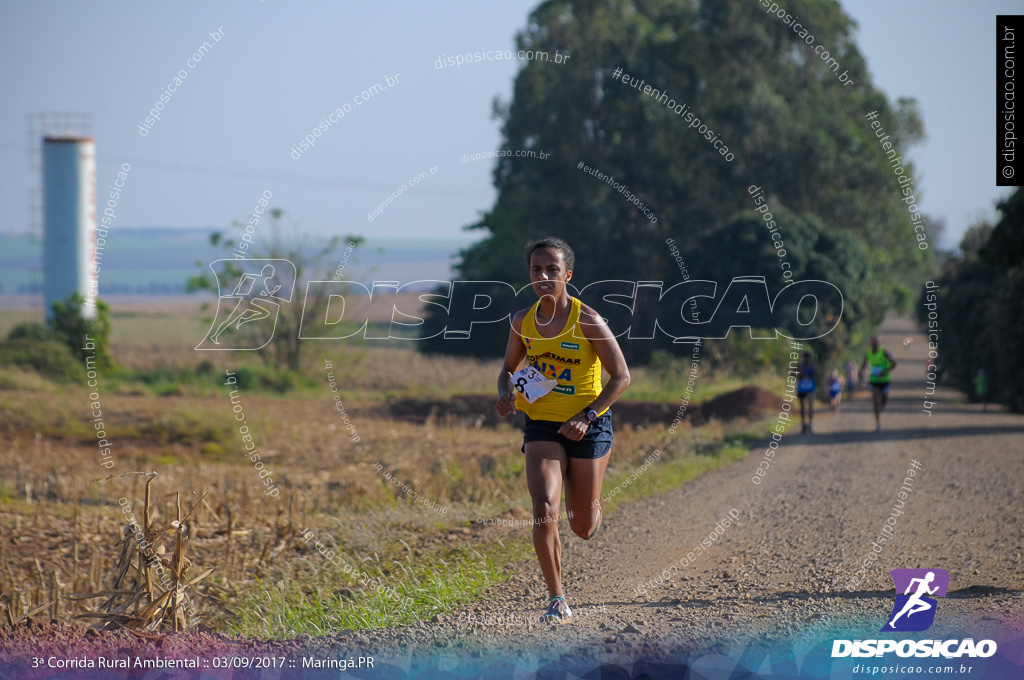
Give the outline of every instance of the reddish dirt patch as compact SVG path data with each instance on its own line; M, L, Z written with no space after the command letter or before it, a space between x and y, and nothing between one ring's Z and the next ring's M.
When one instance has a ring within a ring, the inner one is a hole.
M716 419L722 421L726 421L738 418L749 418L769 413L779 409L781 401L778 396L755 386L746 386L736 390L719 396L701 405L700 410L701 415L704 420Z
M521 427L525 419L521 414L508 419L501 418L494 409L495 397L491 395L460 395L448 399L404 398L388 401L385 416L413 423L422 424L432 419L440 424L480 427L494 427L500 422L508 422L514 427ZM755 417L778 409L780 398L755 386L746 386L699 405L694 403L687 409L686 418L697 424L714 419L725 421L741 418ZM634 427L670 424L679 408L679 402L619 401L612 407L616 424L628 424Z
M495 407L496 397L491 395L471 395L456 396L446 399L416 398L401 398L388 401L384 416L421 425L432 420L438 424L478 427L486 426L494 427L500 422L509 422L515 427L521 427L526 420L522 414L506 419L498 415Z

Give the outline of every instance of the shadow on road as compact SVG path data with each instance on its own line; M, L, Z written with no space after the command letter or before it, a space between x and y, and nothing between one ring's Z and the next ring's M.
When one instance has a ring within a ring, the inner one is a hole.
M894 596L894 589L886 590L832 591L809 592L781 591L769 597L757 597L753 600L760 603L783 603L795 600L820 599L824 597L834 597L847 600L874 599L892 600ZM945 599L974 599L1002 595L1017 595L1024 591L1017 589L983 585L972 585L965 588L949 591ZM650 601L639 604L645 607L668 607L673 605L684 604L690 607L710 607L722 602L739 601L739 596L722 596L711 599L692 599L682 600L678 597L668 598L658 601ZM634 602L607 602L606 605L612 606L617 605L621 606L638 604Z
M793 435L793 443L820 445L837 445L864 442L897 441L952 437L988 436L1003 434L1024 434L1024 426L986 426L968 427L885 430L885 420L883 414L883 428L882 432L868 431L850 431L823 433L816 433L812 435Z

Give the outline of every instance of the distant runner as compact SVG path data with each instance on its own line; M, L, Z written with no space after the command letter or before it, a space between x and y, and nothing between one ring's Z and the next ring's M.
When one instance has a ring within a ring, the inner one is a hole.
M849 399L853 399L858 379L858 375L857 368L852 359L848 359L845 366L845 371L847 395Z
M979 367L975 377L975 390L976 398L983 402L983 411L987 411L987 381L984 369Z
M838 413L841 400L842 390L842 384L838 369L833 369L828 380L828 391L831 409L833 413Z
M897 363L890 353L879 345L879 340L877 336L873 336L870 340L870 348L860 366L860 371L862 378L866 366L870 364L870 373L869 382L872 388L873 409L876 420L876 432L881 430L880 413L887 405L891 371L896 367Z
M526 416L523 451L526 457L526 477L533 504L533 542L551 601L542 621L565 624L573 616L563 594L561 579L561 545L558 530L559 506L564 485L570 527L577 536L589 541L601 526L602 516L599 500L613 438L610 407L628 387L631 378L622 351L602 316L567 293L566 284L571 278L575 255L567 243L554 237L528 243L526 252L533 289L540 299L530 308L514 315L498 386L497 412L504 417L522 409ZM602 387L602 366L610 375L610 381Z
M810 353L805 351L798 369L797 395L799 399L801 415L802 433L813 433L814 399L814 393L816 388L815 379L815 367L810 357Z

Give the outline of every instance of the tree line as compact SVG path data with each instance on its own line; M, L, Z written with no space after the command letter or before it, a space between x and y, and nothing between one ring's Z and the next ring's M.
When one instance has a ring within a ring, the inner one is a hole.
M457 275L464 280L507 282L517 289L529 283L522 246L530 239L553 235L566 239L577 252L574 284L616 279L665 282L665 289L686 277L717 281L719 299L700 302L700 318L707 321L733 277L764 276L772 298L791 281L819 279L835 284L843 293L842 318L835 330L810 345L819 359L837 359L862 346L889 309L910 310L915 291L935 265L931 251L919 249L893 170L865 116L874 110L901 156L925 136L915 100L890 101L874 86L853 36L854 24L837 3L792 0L789 8L845 68L855 85L842 84L795 32L750 0L657 0L572 2L549 0L539 5L517 38L519 48L571 52L573 65L531 62L517 73L511 102L494 101L494 114L502 123L503 146L514 149L542 148L553 153L545 161L516 155L498 158L492 175L498 194L494 205L466 229L485 232L483 240L462 251ZM493 323L470 343L446 341L443 335L417 344L423 351L495 357L502 353L508 330ZM668 338L637 341L620 339L629 361L644 364L656 350L680 351ZM731 161L722 156L701 128L677 113L680 103L730 149ZM579 168L580 162L626 186L632 198ZM676 110L638 86L640 80L677 101ZM826 307L817 313L835 318L841 310ZM913 163L903 162L904 170L913 177Z
M983 398L977 391L978 370L982 371L987 401L1004 404L1013 412L1024 413L1024 315L1024 193L1019 187L997 206L999 218L995 225L983 222L969 229L960 244L960 252L946 260L937 279L922 292L918 306L918 317L928 336L930 350L938 355L936 360L944 380L977 400Z

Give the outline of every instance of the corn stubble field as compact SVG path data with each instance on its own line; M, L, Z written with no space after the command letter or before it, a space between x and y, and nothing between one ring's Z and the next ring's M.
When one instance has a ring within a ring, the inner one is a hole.
M100 381L98 390L115 466L103 468L92 425L89 387L53 382L17 368L0 368L0 412L5 445L0 450L0 626L13 626L28 619L54 619L101 627L125 626L140 633L191 628L251 636L280 637L400 624L423 619L470 600L504 578L514 564L532 557L528 527L483 526L478 518L529 518L520 431L507 422L482 425L482 419L424 409L423 418L394 418L387 406L392 399L491 394L499 362L420 356L409 350L321 342L306 351L305 378L283 396L265 388L237 388L250 434L279 493L272 497L243 448L223 372L260 364L251 353L193 352L188 342L206 329L194 310L177 309L177 323L153 329L168 316L157 311L114 314L113 354L123 378ZM663 452L659 462L615 501L668 489L711 468L744 456L758 424L742 420L668 432L668 423L638 427L616 422L616 443L604 490L624 479L656 448ZM355 443L336 411L323 361L331 360L347 414L360 439ZM647 391L683 392L641 369L634 372L634 384ZM408 494L384 478L380 465L409 488ZM413 492L431 504L416 503Z

